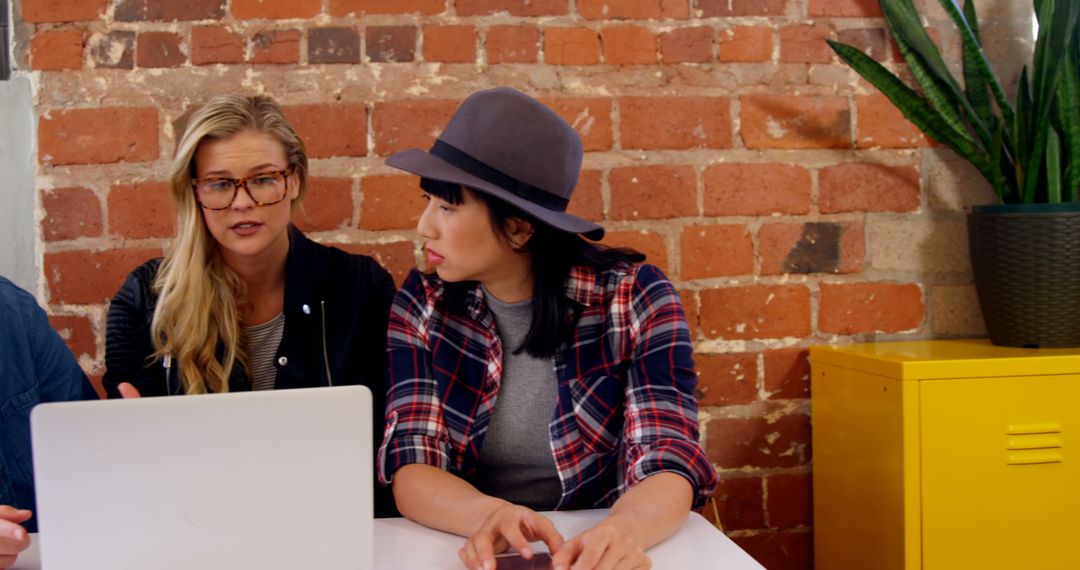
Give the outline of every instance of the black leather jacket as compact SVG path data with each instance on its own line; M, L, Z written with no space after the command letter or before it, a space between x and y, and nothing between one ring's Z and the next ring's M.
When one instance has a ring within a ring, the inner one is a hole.
M373 420L374 448L378 450L384 429L387 320L395 289L390 274L370 257L352 254L313 242L294 227L289 228L290 245L286 263L284 314L285 321L281 342L274 359L277 370L275 389L361 384L370 388L373 396ZM111 301L107 321L104 385L108 397L119 397L118 384L129 381L146 397L181 393L178 364L160 359L151 360L154 351L150 335L150 327L158 297L152 286L162 259L158 258L146 262L132 271ZM397 516L390 490L375 484L375 516ZM229 380L229 391L251 391L251 382L241 367L234 367Z

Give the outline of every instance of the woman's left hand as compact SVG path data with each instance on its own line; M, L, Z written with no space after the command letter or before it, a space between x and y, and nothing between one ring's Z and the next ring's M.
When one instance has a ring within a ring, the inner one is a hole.
M552 567L556 570L646 570L651 568L651 561L643 549L623 530L613 525L602 523L578 535L564 544L552 558Z

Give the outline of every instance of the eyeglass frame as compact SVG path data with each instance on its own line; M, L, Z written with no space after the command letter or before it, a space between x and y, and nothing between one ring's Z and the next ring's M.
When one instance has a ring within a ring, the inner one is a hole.
M260 206L269 206L279 203L288 197L288 179L296 170L291 167L283 170L268 171L237 178L223 177L217 177L195 178L191 179L192 191L199 206L205 209L216 211L229 209L235 201L241 186L255 205ZM198 190L198 184L209 180L228 181L233 184L233 194L226 206L218 208L209 207L201 201ZM247 185L249 180L267 175L282 176L285 183L285 189L281 198L271 202L261 202L256 199Z

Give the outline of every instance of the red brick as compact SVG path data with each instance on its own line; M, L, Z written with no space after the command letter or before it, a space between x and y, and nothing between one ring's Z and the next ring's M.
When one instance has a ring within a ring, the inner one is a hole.
M806 415L783 415L772 422L763 417L743 418L722 418L710 420L706 428L707 435L706 450L712 461L721 469L797 467L808 464L810 457L810 418Z
M708 27L689 27L687 28L678 28L660 35L660 56L663 63L706 63L712 61L716 31Z
M133 69L136 38L136 33L132 31L119 31L115 30L102 34L95 34L91 39L89 52L95 67L106 69Z
M237 19L289 19L312 18L320 13L323 0L231 0L231 9L233 17Z
M780 30L780 61L786 63L828 63L832 61L833 53L826 40L830 38L831 30L827 25L817 24L815 25L798 25L786 27Z
M102 374L88 374L88 379L90 383L96 392L99 399L106 399L106 394L104 388L102 384Z
M757 534L733 537L734 541L764 567L770 570L812 570L813 566L812 553L812 534L807 531L765 532Z
M364 177L361 181L361 192L363 196L360 217L360 228L370 230L414 229L426 205L417 177L410 175L380 175Z
M838 32L838 40L843 43L853 46L878 61L884 61L887 59L886 48L886 37L885 30L881 28L863 28L861 29L846 29Z
M689 15L689 0L577 0L578 11L581 16L587 19L599 20L638 19L648 20L655 19L687 19Z
M293 29L291 30L264 30L256 33L251 40L252 48L251 62L258 64L292 64L299 63L301 31Z
M390 272L396 283L400 288L409 271L416 267L416 245L411 241L398 241L400 242L364 244L356 244L340 245L341 248L352 253L356 253L371 256Z
M696 6L703 17L758 16L780 16L784 14L786 0L696 0Z
M598 221L603 219L603 201L601 192L602 172L595 170L585 170L580 173L576 187L568 208L567 212L589 220Z
M44 165L85 164L96 164L120 162L141 162L158 159L158 112L153 108L121 107L105 107L89 109L53 110L41 115L38 128L39 150L39 162Z
M422 14L431 15L443 13L446 8L446 0L329 0L329 15L337 17L351 16L367 14Z
M152 68L174 67L183 64L187 59L181 47L181 37L169 32L143 32L138 35L136 54L136 62L139 67Z
M808 12L810 16L841 17L881 17L883 14L878 0L809 0Z
M526 17L564 15L569 14L569 0L531 0L527 1L515 0L456 0L455 5L458 16L468 16L487 15L502 12L508 13L513 16L522 16Z
M175 213L166 183L137 183L139 184L116 185L112 187L108 195L108 207L109 235L116 238L129 238L134 239L172 237L175 233Z
M50 294L50 302L54 304L70 304L83 305L104 303L114 295L130 271L150 258L162 256L160 248L114 249L100 251L76 250L44 254L44 272Z
M667 246L665 237L657 232L643 230L639 231L624 231L608 232L601 244L612 247L628 247L645 254L647 263L657 266L665 273L669 273Z
M613 147L612 106L611 100L606 98L583 98L560 97L556 98L541 98L542 102L554 110L576 129L582 140L585 152L609 150Z
M292 214L292 220L302 231L311 232L335 230L348 225L352 218L354 208L352 190L353 182L351 178L313 178L308 180L305 197Z
M704 210L706 216L758 216L776 214L804 214L810 211L812 181L810 173L804 167L782 164L717 164L707 168L703 175L705 187Z
M721 224L719 225L700 225L688 226L683 229L680 247L682 264L680 277L684 280L689 280L734 275L744 275L754 273L754 246L749 232L746 226L741 224Z
M459 101L451 100L421 99L423 100L376 102L373 112L372 119L375 136L374 154L383 155L410 148L429 148L459 105Z
M540 34L539 29L533 26L492 26L486 34L485 45L488 64L509 63L532 63L538 60Z
M324 104L289 106L284 109L287 118L305 144L309 158L327 158L337 156L365 156L367 152L367 111L363 104L353 103L338 103L334 104Z
M360 34L356 29L349 27L334 27L330 28L312 28L308 30L308 62L314 64L334 64L338 63L357 64L361 62Z
M410 62L415 59L417 36L417 29L412 26L371 26L367 28L365 40L367 57L372 62Z
M764 512L763 480L759 477L740 477L729 479L720 479L715 495L721 523L725 531L756 529L763 528L765 523ZM702 512L710 522L715 522L716 517L708 503Z
M611 26L601 29L601 42L604 62L613 65L646 64L653 64L657 62L657 40L655 36L649 29L642 26Z
M694 357L698 374L697 394L700 406L721 406L752 403L757 397L757 357L755 353L708 354L698 353Z
M862 271L865 254L865 236L862 222L808 222L804 223L779 223L763 225L759 232L759 255L761 259L761 274L768 275L791 273L849 273Z
M822 284L820 290L820 302L818 328L822 333L849 334L876 332L892 333L919 329L925 320L925 306L921 289L918 284L888 283L848 283L844 284Z
M34 34L31 40L30 53L30 59L31 67L36 70L51 70L80 69L83 65L83 51L85 39L85 33L80 30L59 30L57 31L41 31Z
M225 16L225 0L189 0L181 2L163 2L159 0L121 0L118 4L115 11L115 19L122 22L145 21L181 21L204 20L219 20Z
M598 34L595 30L585 28L549 27L544 30L544 43L545 63L559 65L585 65L596 64L600 62L600 42Z
M191 64L196 65L203 65L217 63L243 63L245 47L243 37L221 26L198 26L191 29Z
M781 528L808 527L812 525L812 485L810 473L802 474L784 474L772 475L765 478L767 493L766 509L768 514L768 526L772 528Z
M718 54L718 60L722 62L766 62L772 60L773 46L773 30L764 27L742 26L738 26L720 31Z
M856 145L860 148L912 148L933 146L933 141L925 135L900 112L885 95L855 96L857 123Z
M84 357L92 361L97 359L97 339L92 324L88 318L76 315L50 315L48 318L50 325L66 343L77 361Z
M808 357L808 351L804 348L784 348L786 349L769 350L764 352L764 387L769 399L804 399L810 397L810 369Z
M791 337L804 337L810 334L810 293L803 285L751 285L746 286L701 290L701 323L703 334L709 338L736 339L761 339Z
M45 241L60 241L86 237L99 237L102 232L102 217L100 203L96 195L89 189L77 187L43 191L41 195L45 216L41 223Z
M690 330L692 340L696 340L700 338L700 325L698 293L696 290L684 289L678 291Z
M722 97L624 97L619 100L621 119L621 140L623 148L642 149L730 148L732 144L732 124L730 114L730 100Z
M476 61L477 32L474 26L424 26L423 31L424 42L423 55L425 60L436 62L448 62L467 63Z
M662 165L625 167L613 169L608 176L611 189L611 207L609 213L610 218L616 220L639 219L659 219L692 216L697 215L696 196L696 174L692 166L673 166Z
M919 173L915 166L893 166L865 163L839 165L822 169L819 175L820 194L819 199L820 210L824 213L855 211L880 212L909 212L917 210L921 204L921 187Z
M741 132L745 145L749 148L773 148L786 149L809 148L849 148L851 144L851 115L847 98L839 96L759 95L746 95L741 98Z
M19 14L21 21L28 23L61 22L94 21L100 19L109 3L109 0L22 0L20 7Z

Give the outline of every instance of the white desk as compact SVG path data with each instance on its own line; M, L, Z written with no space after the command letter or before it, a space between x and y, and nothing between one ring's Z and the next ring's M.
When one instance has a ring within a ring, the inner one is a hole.
M427 528L402 518L396 519L376 519L374 525L375 565L378 570L403 569L430 570L461 570L462 566L456 554L464 540L460 537ZM765 570L762 566L699 515L692 513L685 524L673 537L647 551L657 570L686 570L716 568L727 570ZM602 518L606 510L588 510L545 513L567 539L588 528ZM32 535L32 546L21 555L12 570L40 570L36 536ZM534 543L536 551L547 550L542 543Z

